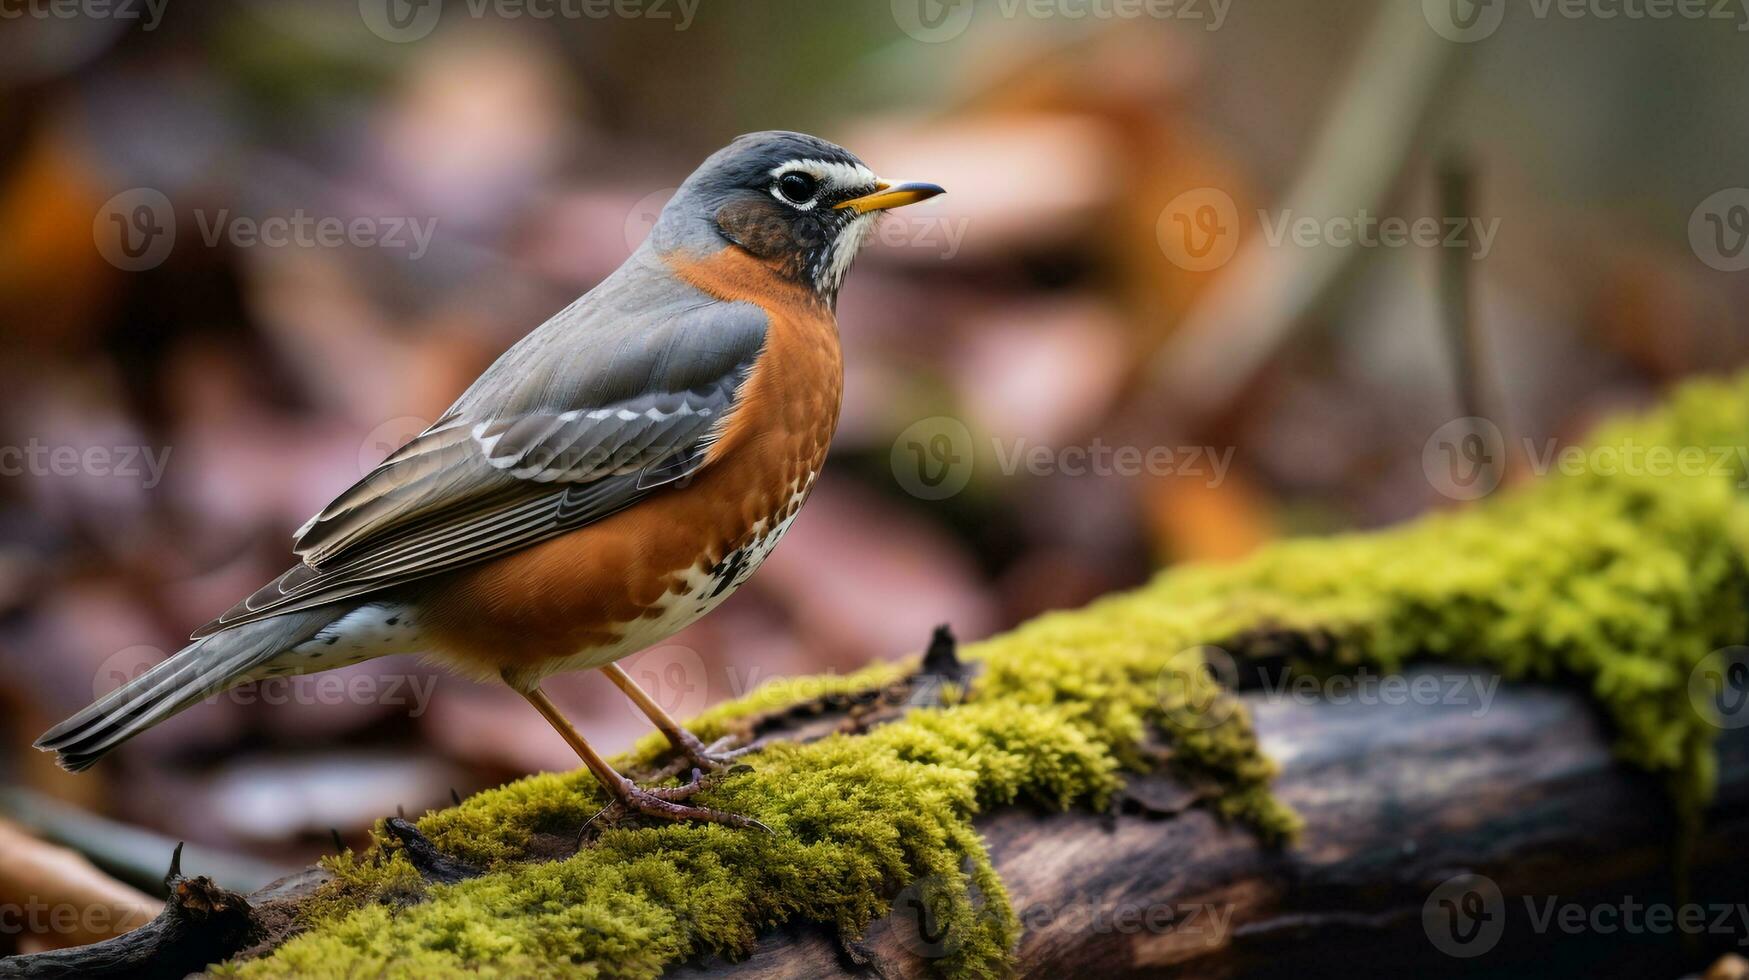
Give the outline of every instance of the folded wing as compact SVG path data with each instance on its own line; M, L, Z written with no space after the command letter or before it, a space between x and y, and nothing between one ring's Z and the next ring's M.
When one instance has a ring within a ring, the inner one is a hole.
M731 414L765 339L766 317L756 306L718 301L670 287L669 293L630 321L600 322L592 294L550 321L500 358L439 421L395 452L299 530L293 551L304 560L195 633L196 638L240 624L368 594L512 552L590 524L701 468Z

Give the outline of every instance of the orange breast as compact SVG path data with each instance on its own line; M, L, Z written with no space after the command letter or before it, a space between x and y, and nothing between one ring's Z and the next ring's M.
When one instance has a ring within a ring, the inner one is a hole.
M482 675L504 671L536 677L562 660L595 651L617 658L662 638L641 627L668 623L668 609L688 577L712 568L763 530L792 517L823 464L839 414L842 391L842 356L832 313L808 291L784 279L740 249L729 248L702 262L669 262L674 274L720 299L749 301L765 308L770 320L766 347L744 387L738 406L700 472L684 485L663 489L633 506L579 530L507 556L433 580L417 597L432 640L444 654Z

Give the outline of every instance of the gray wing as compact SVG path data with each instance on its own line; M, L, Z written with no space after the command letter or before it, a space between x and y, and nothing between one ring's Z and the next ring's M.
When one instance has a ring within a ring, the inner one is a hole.
M681 284L645 277L642 289L615 276L507 351L434 425L402 447L300 529L293 550L303 561L194 634L196 638L240 624L374 592L519 550L599 520L698 470L725 424L764 343L767 317L752 304L720 302ZM626 311L632 293L644 301L642 310Z

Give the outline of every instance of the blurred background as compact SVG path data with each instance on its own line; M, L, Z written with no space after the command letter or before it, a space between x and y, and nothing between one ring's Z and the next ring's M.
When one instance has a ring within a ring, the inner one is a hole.
M702 158L742 131L798 128L845 144L880 173L943 183L949 195L888 217L840 297L848 396L828 472L781 548L719 612L626 665L669 709L687 715L776 676L841 671L920 650L938 622L971 639L1135 583L1171 562L1231 559L1279 536L1381 526L1488 492L1437 463L1441 427L1480 414L1505 441L1509 480L1533 476L1522 449L1579 436L1600 414L1646 402L1673 379L1742 364L1748 351L1749 132L1737 94L1749 89L1749 12L1735 7L1631 17L1609 2L1581 9L1452 0L1299 4L1237 0L908 0L869 2L638 0L0 0L0 801L0 819L57 834L131 881L161 876L170 839L205 847L239 888L363 838L371 822L540 769L573 768L571 751L510 691L460 681L413 659L382 661L224 696L144 735L87 774L69 777L28 746L46 727L181 646L189 631L288 566L291 531L434 417L504 348L613 270L640 241L670 192ZM619 750L647 729L635 710L595 674L556 678L549 688L597 744ZM64 805L163 835L136 837L71 819Z

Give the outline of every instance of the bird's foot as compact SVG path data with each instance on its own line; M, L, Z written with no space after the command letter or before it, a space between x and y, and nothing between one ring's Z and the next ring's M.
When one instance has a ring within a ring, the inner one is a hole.
M692 769L713 773L731 769L737 764L735 760L756 748L751 745L735 748L735 736L725 736L707 746L695 736L682 729L678 737L670 736L670 742L679 753L679 758L656 773L656 780L670 778Z
M673 787L641 787L622 776L612 790L615 800L585 823L583 831L605 814L612 820L633 814L673 821L691 821L715 823L746 829L756 829L771 833L770 828L754 819L739 815L686 804L687 800L706 787L702 770L694 767L688 783Z
M735 747L735 736L724 736L707 746L696 737L683 730L679 749L684 757L695 767L707 771L719 771L733 767L735 759L753 750L753 745Z

